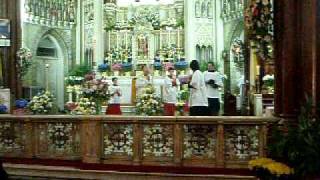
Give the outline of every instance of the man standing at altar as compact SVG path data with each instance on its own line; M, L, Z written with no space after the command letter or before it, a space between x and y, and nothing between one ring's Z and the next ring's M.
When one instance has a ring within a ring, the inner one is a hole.
M208 70L204 72L204 77L206 85L206 89L208 101L208 106L210 113L210 114L215 116L219 114L220 108L220 95L219 88L223 86L222 79L219 72L216 71L214 66L212 62L209 62L207 66Z
M175 105L177 102L177 93L179 89L180 82L179 81L176 77L175 73L175 69L172 67L171 66L168 70L169 74L165 79L164 86L164 92L163 96L164 100L164 115L167 116L174 116L175 112Z
M153 80L151 74L151 72L148 66L146 65L142 65L143 76L137 79L137 81L136 86L138 91L137 91L139 94L140 89L146 86L146 85L153 84Z
M122 114L120 104L121 101L120 98L122 95L122 93L119 85L118 84L118 79L115 77L112 78L112 83L113 83L110 87L111 98L110 99L106 113L106 114L111 115L120 115Z

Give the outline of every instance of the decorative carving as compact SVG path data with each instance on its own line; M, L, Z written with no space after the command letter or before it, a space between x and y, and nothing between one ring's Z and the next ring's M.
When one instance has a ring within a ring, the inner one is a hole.
M222 12L221 16L224 22L226 22L241 18L243 17L244 5L244 4L243 0L223 0L222 8Z
M25 9L25 12L29 18L25 19L29 22L46 26L53 27L67 27L71 26L75 24L76 15L75 0L61 0L57 1L47 0L26 0L24 5Z
M258 134L259 130L259 126L226 126L225 129L225 154L226 160L249 160L254 158L258 156L259 148L258 149L259 143Z
M25 137L23 124L21 123L5 122L1 122L0 125L0 153L5 153L17 151L22 151L24 148Z
M40 152L44 153L60 155L71 155L78 156L80 152L80 134L79 125L74 123L48 123L44 124L40 124L39 127L39 134L40 132L39 141Z
M126 155L131 157L133 154L133 126L131 125L117 124L104 124L104 148L104 155L106 156L114 154L121 155Z
M164 156L169 157L173 157L173 127L170 125L162 125L156 124L158 125L145 125L143 129L144 133L143 140L143 156L151 156L162 157Z
M208 158L213 159L215 158L216 146L216 140L217 134L216 127L215 127L211 125L185 125L184 128L184 158L191 158L194 156L204 158Z

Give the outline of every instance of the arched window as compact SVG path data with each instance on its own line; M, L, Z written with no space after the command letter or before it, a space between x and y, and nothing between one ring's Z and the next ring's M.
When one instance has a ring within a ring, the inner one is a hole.
M53 41L48 36L44 38L39 42L39 43L36 54L37 56L46 57L56 58L58 57L57 48Z

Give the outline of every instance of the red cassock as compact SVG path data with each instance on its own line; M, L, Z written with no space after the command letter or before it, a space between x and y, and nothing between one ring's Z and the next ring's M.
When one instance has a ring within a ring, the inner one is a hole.
M175 111L176 107L175 109L175 104L169 103L164 103L164 115L167 116L174 116L175 115Z
M120 104L109 104L107 108L106 113L108 115L120 115L122 114L120 106Z

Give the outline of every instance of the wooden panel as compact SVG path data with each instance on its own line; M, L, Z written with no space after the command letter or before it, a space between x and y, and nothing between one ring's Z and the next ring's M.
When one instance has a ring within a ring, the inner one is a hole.
M56 159L81 160L86 163L126 164L133 165L158 165L213 167L225 167L246 168L249 160L265 154L267 132L266 126L278 119L258 117L196 117L153 117L131 116L69 116L65 115L41 116L24 116L0 115L0 157L32 157L40 159Z

